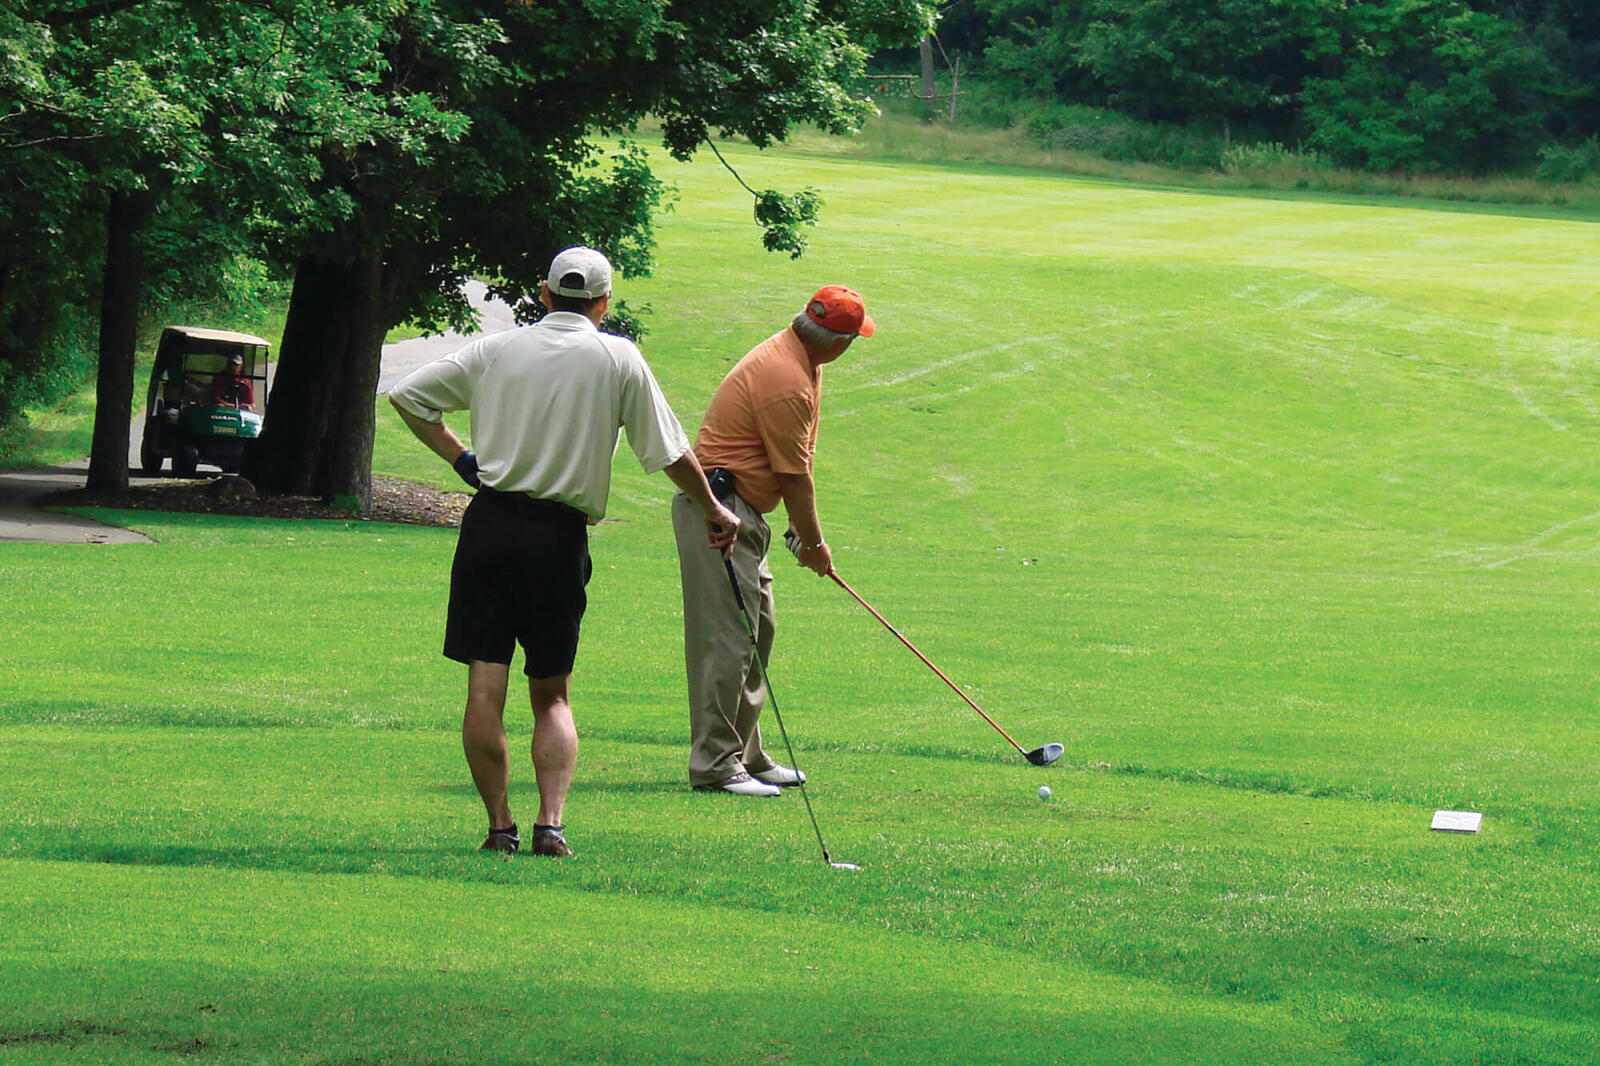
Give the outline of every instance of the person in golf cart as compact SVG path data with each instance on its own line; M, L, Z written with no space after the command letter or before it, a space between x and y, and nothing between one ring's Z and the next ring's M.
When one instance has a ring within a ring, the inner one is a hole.
M252 383L243 370L243 356L235 351L229 357L226 369L217 373L213 379L211 393L212 406L229 407L246 411L254 411L254 392Z
M191 476L202 461L232 473L241 469L249 449L260 436L263 420L255 408L254 397L256 382L266 388L269 342L249 334L207 328L167 326L160 337L146 398L145 422L140 450L140 464L146 476L157 476L169 457L174 475Z
M857 292L836 284L819 290L789 324L749 352L727 375L712 397L693 447L715 493L742 520L730 560L744 598L756 615L752 621L761 659L767 660L773 638L774 608L767 554L772 534L763 516L784 503L791 529L785 536L801 565L824 577L832 570L832 557L821 530L812 475L824 365L838 359L858 336L871 337L876 328ZM781 786L802 784L804 775L775 762L763 750L758 720L767 692L721 557L706 548L703 533L697 534L694 503L681 493L674 497L672 511L682 582L691 733L689 779L694 789L750 796L777 796Z

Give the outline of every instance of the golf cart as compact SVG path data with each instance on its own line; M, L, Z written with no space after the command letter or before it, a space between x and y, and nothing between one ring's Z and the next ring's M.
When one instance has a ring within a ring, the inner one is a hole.
M169 326L161 334L148 391L139 463L145 475L159 476L164 458L171 457L173 474L193 475L201 461L233 474L239 472L247 449L260 434L267 382L268 342L256 336L222 330Z

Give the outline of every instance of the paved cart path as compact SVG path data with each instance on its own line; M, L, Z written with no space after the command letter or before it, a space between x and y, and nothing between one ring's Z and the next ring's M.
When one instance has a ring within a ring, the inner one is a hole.
M66 465L0 472L0 542L19 541L65 544L120 544L150 542L142 534L71 515L38 508L41 499L63 491L84 488L89 460L85 458ZM468 282L464 291L479 313L480 329L476 334L453 334L409 340L384 346L378 390L382 394L409 371L455 350L473 336L504 330L515 325L512 308L501 301L488 301L483 283ZM136 417L130 428L130 484L150 481L136 473L142 422Z

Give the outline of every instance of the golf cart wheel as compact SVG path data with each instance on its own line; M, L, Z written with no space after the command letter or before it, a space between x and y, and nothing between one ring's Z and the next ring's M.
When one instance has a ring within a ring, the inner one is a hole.
M193 475L197 469L199 461L199 453L197 447L191 444L184 444L174 455L172 460L174 473L185 476Z
M140 453L140 464L142 472L148 477L158 477L162 469L164 457L153 450L148 442L141 442Z

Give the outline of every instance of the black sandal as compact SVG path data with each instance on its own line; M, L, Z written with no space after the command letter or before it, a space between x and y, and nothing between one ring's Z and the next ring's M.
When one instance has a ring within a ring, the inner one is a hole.
M516 853L520 846L520 838L518 834L517 826L514 824L509 827L500 829L491 829L480 850L510 853Z
M555 857L565 857L573 854L563 835L563 825L550 826L534 825L530 850L532 854Z

